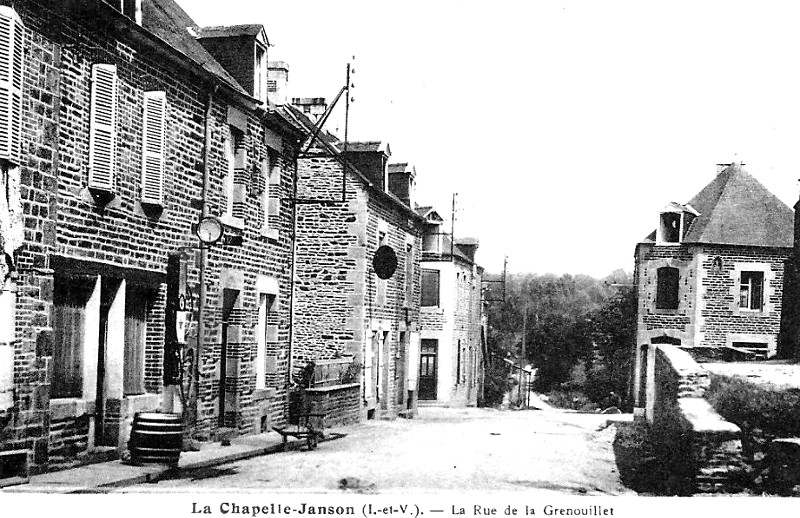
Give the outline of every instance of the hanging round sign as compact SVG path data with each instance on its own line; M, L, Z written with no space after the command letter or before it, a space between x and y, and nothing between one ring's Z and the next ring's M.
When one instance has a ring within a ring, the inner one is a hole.
M396 254L390 246L382 245L377 249L373 258L373 268L380 279L390 279L396 270L398 262Z

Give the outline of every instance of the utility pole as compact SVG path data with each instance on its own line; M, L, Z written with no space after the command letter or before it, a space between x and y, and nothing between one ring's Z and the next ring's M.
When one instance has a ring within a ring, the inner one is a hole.
M523 323L522 342L520 363L519 376L519 387L518 402L519 406L522 406L523 402L527 400L527 395L525 396L525 400L523 400L523 385L528 385L523 383L524 373L524 368L526 349L527 314L527 307L526 307L523 314ZM527 392L527 387L525 387L525 388Z
M454 192L452 196L452 201L451 224L451 249L450 254L452 259L454 255L454 243L455 239L454 232L454 226L456 210L456 197L458 193Z

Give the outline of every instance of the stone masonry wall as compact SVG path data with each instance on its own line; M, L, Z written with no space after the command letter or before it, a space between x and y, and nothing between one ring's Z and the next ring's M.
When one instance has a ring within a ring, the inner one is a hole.
M353 355L363 366L365 347L371 347L372 332L389 332L389 346L384 357L383 379L387 382L386 392L379 408L391 416L403 409L396 396L405 389L398 361L408 361L399 347L400 333L416 331L419 317L419 266L421 243L419 223L408 209L369 188L354 174L347 174L345 202L340 204L342 193L342 164L318 150L312 150L310 155L299 160L298 197L302 200L323 200L329 203L301 203L298 207L296 272L297 284L295 314L295 341L293 345L294 371L298 372L307 361L331 358L341 355ZM389 280L379 280L372 268L372 258L378 247L379 230L386 232L384 243L392 247L397 255L398 263L396 271ZM409 237L413 250L413 296L409 307L406 303L406 248Z
M653 413L648 417L657 436L671 445L679 460L671 466L694 479L695 489L702 492L722 492L736 489L737 479L742 468L741 445L741 431L737 426L722 419L703 397L710 383L708 372L695 362L688 353L670 345L657 345L654 356L654 385L648 388L648 397L653 398Z
M729 345L734 341L768 342L771 356L777 351L777 341L780 330L785 264L791 253L791 249L766 249L737 247L707 246L702 250L700 269L702 307L698 321L699 342L694 345L704 347L719 347ZM739 309L739 275L741 271L756 270L764 269L764 307L762 311L743 311Z
M477 402L477 390L479 375L478 369L481 355L480 340L481 307L480 278L475 271L473 265L456 260L455 303L453 319L453 331L451 355L451 360L454 367L452 374L453 380L453 389L451 397L451 406L475 406ZM457 371L460 364L460 377ZM459 361L459 343L460 345L460 362Z
M25 160L20 169L25 223L25 242L16 259L20 276L15 363L16 415L2 434L2 449L32 449L36 466L80 460L91 448L86 420L92 405L78 405L82 413L52 421L49 392L53 353L51 319L54 283L53 257L63 258L79 266L92 263L112 276L145 275L161 280L148 320L145 367L145 390L158 395L162 382L165 286L163 282L168 252L198 244L192 226L199 218L203 171L204 115L207 96L201 79L173 65L144 46L121 40L120 33L101 22L75 21L41 8L37 2L15 3L26 27L25 76L23 91L23 147ZM258 418L253 398L257 305L256 283L258 275L276 277L281 291L270 322L278 328L276 340L267 344L267 356L275 358L275 368L266 375L272 394L265 409L274 423L285 419L287 403L289 276L291 253L291 197L296 148L293 141L285 137L281 168L279 232L277 240L260 235L261 204L255 189L244 189L244 245L237 248L217 246L209 252L206 346L203 352L198 434L209 438L216 428L215 379L218 375L221 305L220 271L223 266L234 268L243 276L241 296L241 340L227 352L237 367L229 372L230 390L239 404L230 421L243 433L253 432ZM100 204L87 189L91 66L96 63L116 64L118 72L117 148L114 199ZM165 90L167 98L165 201L160 211L141 206L140 195L143 91ZM209 211L213 216L222 214L224 173L227 169L223 147L229 101L217 95L212 109L212 142ZM248 172L266 155L262 121L250 112L245 141ZM197 294L198 252L190 259L189 278L192 291ZM120 408L120 401L108 401L110 407Z
M314 413L322 413L326 415L324 423L325 427L346 425L355 423L360 420L361 408L361 395L360 384L342 385L305 390L305 399L307 406L307 411Z

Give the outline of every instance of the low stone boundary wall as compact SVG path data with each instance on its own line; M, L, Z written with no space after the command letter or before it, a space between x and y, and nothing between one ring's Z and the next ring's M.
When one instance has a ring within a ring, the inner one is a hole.
M352 383L304 389L302 392L303 396L303 407L306 412L326 413L325 427L355 423L360 420L361 398L360 383Z
M696 490L702 492L717 492L734 491L738 489L738 480L742 467L741 444L741 431L738 426L721 418L703 397L710 384L709 373L693 360L687 352L671 345L657 345L655 352L652 424L654 433L664 440L674 444L674 451L683 456L680 460L682 471L693 478Z

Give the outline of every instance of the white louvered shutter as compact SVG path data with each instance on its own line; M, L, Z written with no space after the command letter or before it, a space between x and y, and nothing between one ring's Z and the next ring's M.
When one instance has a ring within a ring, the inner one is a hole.
M115 65L103 64L93 65L92 76L90 127L89 176L89 187L113 192L116 159L115 154L115 126L117 98L117 70Z
M21 163L21 116L23 65L23 50L24 28L18 15L13 9L7 6L0 6L0 157L15 163Z
M270 150L269 155L268 183L271 185L268 202L268 212L269 216L280 216L280 186L281 174L280 163L278 159L277 153Z
M154 91L144 93L144 116L142 170L142 203L162 205L163 201L165 157L166 93L162 91Z

